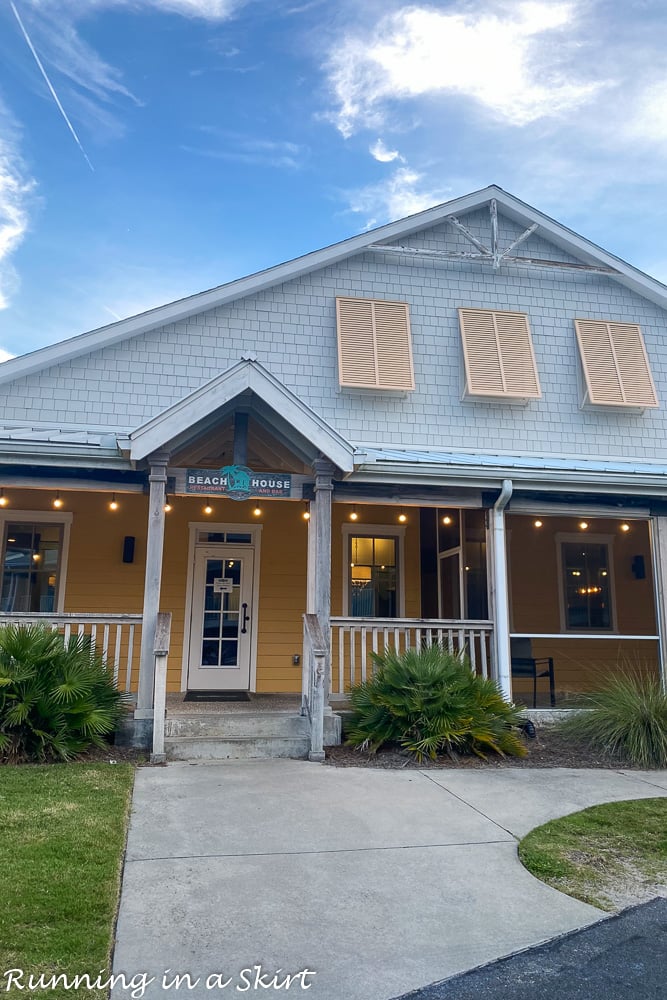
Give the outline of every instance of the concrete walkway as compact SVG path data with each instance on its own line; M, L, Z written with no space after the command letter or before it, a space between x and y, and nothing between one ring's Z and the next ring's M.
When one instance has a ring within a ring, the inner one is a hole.
M274 760L172 765L138 770L120 907L114 970L130 979L145 973L155 980L136 996L154 997L164 992L189 997L298 995L320 1000L386 1000L598 920L601 912L547 887L528 874L517 859L516 839L544 821L600 802L667 795L667 772L502 769L490 771L338 769L300 761ZM189 973L196 986L164 989L164 970L169 984L175 975ZM133 995L122 983L113 992L114 999ZM290 988L275 989L289 974L297 975Z

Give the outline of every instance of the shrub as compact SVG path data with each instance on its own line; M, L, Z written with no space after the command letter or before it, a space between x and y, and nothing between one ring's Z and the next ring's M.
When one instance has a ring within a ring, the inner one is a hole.
M112 675L101 656L93 650L89 636L74 636L66 642L59 633L37 626L7 626L0 629L0 759L11 762L70 758L93 745L103 745L105 736L112 733L123 711L124 697L115 686Z
M390 647L383 655L372 654L376 669L371 679L352 689L351 696L353 711L349 729L348 744L375 752L385 744L397 744L421 760L425 757L435 758L439 753L474 753L484 758L489 751L502 755L523 756L527 751L517 731L523 721L519 710L504 700L496 684L473 673L467 660L451 653L444 647L435 644L419 649L411 649L401 653Z
M596 692L580 696L579 704L588 711L578 712L561 724L561 731L567 736L612 756L620 757L636 766L647 768L667 768L667 693L663 690L659 679L634 671L627 673L614 675Z

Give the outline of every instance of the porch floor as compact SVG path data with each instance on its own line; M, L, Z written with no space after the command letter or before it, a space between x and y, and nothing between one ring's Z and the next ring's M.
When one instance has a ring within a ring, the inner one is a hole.
M231 713L246 714L261 712L283 712L291 714L300 714L301 706L301 695L289 693L249 693L249 701L214 701L208 702L184 701L185 692L167 693L166 700L167 714L189 715L214 714L218 715Z

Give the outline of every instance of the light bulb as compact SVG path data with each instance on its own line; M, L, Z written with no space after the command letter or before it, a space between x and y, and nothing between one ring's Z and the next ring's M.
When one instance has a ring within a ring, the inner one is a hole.
M62 507L63 505L63 501L60 497L58 493L52 503L53 503L53 507L58 509Z
M627 523L622 523L620 526L620 530L624 532L628 532L630 529L630 525Z
M115 511L119 509L119 503L116 501L115 494L113 494L112 499L109 504L109 508L111 511Z
M579 523L579 527L581 530L585 530L589 527L588 522L584 521L583 521Z
M536 528L540 528L543 526L543 522L540 520L538 519L534 521L534 525Z
M445 525L451 525L452 523L452 519L450 516L447 516L443 517L442 522Z
M255 507L253 511L253 516L257 517L261 516L263 510L259 507Z
M355 521L358 519L358 513L354 510L353 509L349 516L350 520Z
M203 508L203 512L208 515L212 514L213 513L213 509L210 503L207 503L205 507Z
M7 497L5 497L4 493L4 489L0 489L0 507L5 507L7 506L9 502Z
M405 513L401 513L398 517L398 521L404 524L407 520L407 516Z
M167 500L164 506L164 510L166 513L171 512L173 508L171 503L170 503L168 499Z

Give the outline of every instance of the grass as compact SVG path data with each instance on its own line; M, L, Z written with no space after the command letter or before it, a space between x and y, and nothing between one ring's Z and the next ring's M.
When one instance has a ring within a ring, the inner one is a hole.
M91 978L109 967L134 769L131 765L88 764L0 767L0 977L10 969L23 969L26 975L45 973L91 974ZM103 997L107 992L59 989L19 992L15 985L9 995L42 995L59 1000L76 995ZM0 992L6 992L8 980L0 978Z
M519 846L519 857L528 870L539 879L568 894L606 910L615 910L621 906L647 898L646 886L667 884L667 797L604 804L555 820L535 829L522 840Z

